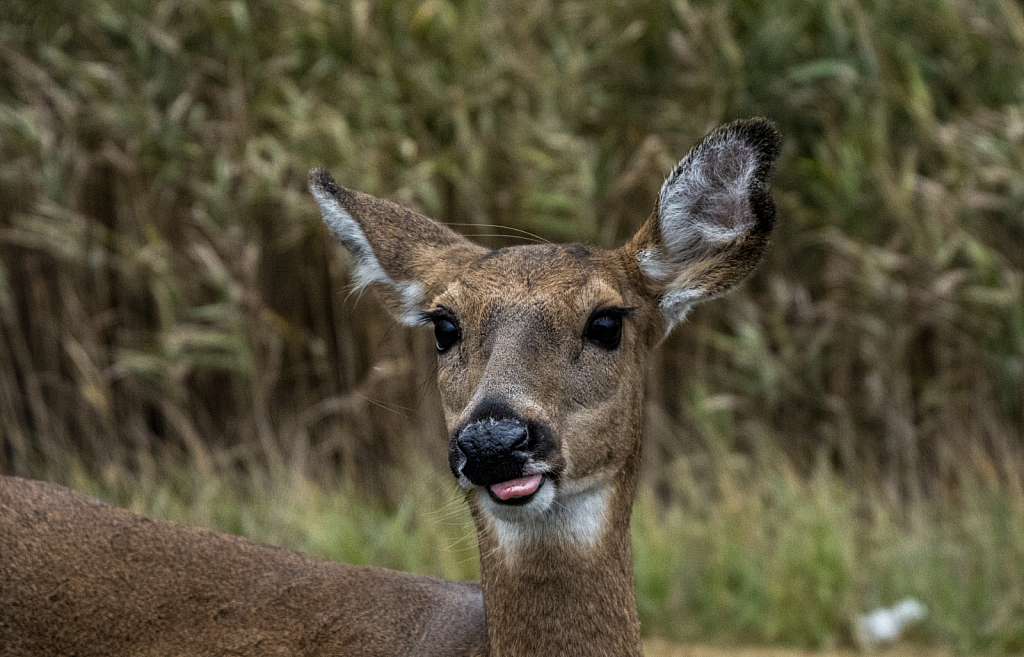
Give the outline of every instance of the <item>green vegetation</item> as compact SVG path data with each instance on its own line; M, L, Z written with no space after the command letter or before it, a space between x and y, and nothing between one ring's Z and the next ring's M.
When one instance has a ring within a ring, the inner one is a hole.
M775 119L787 139L773 187L781 215L777 238L761 271L738 292L700 308L664 344L650 369L646 479L636 518L638 595L646 631L675 638L820 646L851 643L851 619L866 609L914 594L932 610L914 640L997 654L1024 650L1024 60L1024 11L1014 0L695 2L673 1L226 0L5 0L0 6L0 471L65 481L145 512L211 525L337 558L466 578L476 569L468 521L445 470L444 426L432 382L430 336L393 326L370 297L350 296L347 262L321 224L304 184L309 167L327 165L342 184L409 203L494 247L539 238L618 245L646 218L665 173L708 128L734 118L761 115Z

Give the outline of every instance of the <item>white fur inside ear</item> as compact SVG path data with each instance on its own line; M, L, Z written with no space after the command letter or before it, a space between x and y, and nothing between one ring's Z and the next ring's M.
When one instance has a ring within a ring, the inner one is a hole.
M400 292L402 300L402 313L398 320L406 326L418 326L422 324L422 320L419 311L420 307L425 300L423 292L423 288L419 283L411 281L403 281L394 284Z
M663 185L659 197L659 222L663 240L673 261L678 262L699 256L704 251L740 238L753 226L756 220L749 204L750 189L758 163L756 151L738 139L722 134L707 139L679 164Z
M672 274L672 269L669 264L656 248L641 249L637 254L637 263L644 274L650 278L659 281L667 280Z
M637 253L637 264L647 276L666 287L660 305L669 331L684 319L690 308L706 299L704 282L717 252L731 243L742 239L754 226L757 220L749 201L759 162L757 151L731 132L721 132L710 136L681 161L664 183L659 196L658 217L661 241Z
M412 281L394 281L382 267L374 254L371 246L358 224L340 204L335 197L319 187L312 186L311 191L320 206L324 221L355 259L356 263L353 273L356 291L373 283L380 283L392 288L400 295L402 306L399 321L407 325L416 325L420 323L417 311L424 300L422 285Z
M690 308L702 300L703 292L698 288L672 289L663 296L660 306L661 310L667 321L666 334L677 324L683 321Z
M382 283L393 286L394 282L380 265L359 225L331 194L317 187L312 187L311 191L320 206L324 221L333 232L356 259L356 265L353 273L357 290L375 282Z

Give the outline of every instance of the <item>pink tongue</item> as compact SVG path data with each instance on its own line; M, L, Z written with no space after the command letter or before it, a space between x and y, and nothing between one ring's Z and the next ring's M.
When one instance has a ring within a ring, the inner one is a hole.
M489 487L491 491L498 499L503 500L527 496L533 493L540 487L543 477L541 473L496 484Z

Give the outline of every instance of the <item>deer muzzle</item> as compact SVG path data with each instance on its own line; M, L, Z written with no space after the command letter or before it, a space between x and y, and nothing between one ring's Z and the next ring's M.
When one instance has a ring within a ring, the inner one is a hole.
M450 455L451 465L456 476L463 475L474 485L487 486L523 477L525 467L532 457L529 448L529 432L526 424L514 419L503 419L485 418L467 425L459 434Z
M524 503L544 484L544 475L551 472L546 460L551 450L551 442L544 427L519 416L506 406L492 403L481 406L461 429L453 433L449 450L449 465L457 478L472 485L484 487L496 502L507 504Z

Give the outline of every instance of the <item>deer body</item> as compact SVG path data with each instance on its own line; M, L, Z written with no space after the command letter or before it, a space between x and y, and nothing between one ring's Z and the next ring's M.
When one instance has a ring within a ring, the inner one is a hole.
M103 569L122 568L130 579L143 567L155 570L140 577L159 592L114 612L132 617L141 634L187 633L200 626L228 650L229 640L218 634L219 604L253 601L234 627L284 627L314 654L485 654L497 657L540 655L640 655L642 651L634 593L629 525L640 465L644 374L647 355L694 304L718 295L742 280L759 262L774 223L774 209L766 186L780 142L773 126L763 119L732 124L713 132L680 163L665 182L654 213L628 244L611 251L576 245L529 245L490 251L423 216L389 202L339 187L325 171L313 170L309 183L328 225L354 257L357 284L374 287L392 314L407 325L433 325L438 347L438 382L449 432L449 465L467 493L480 544L482 597L471 585L322 562L237 539L147 520L107 507L90 507L96 529L81 520L70 521L64 535L97 543L91 556ZM31 517L94 504L48 491L36 501L8 501L27 527L13 546L0 537L0 630L13 614L7 593L20 563L33 560L44 550ZM58 551L51 588L59 581L81 582L81 565L90 559L51 536L51 548ZM110 550L120 522L156 527L130 550ZM182 617L154 628L161 609L172 604L197 604L199 612ZM171 565L198 560L207 563L203 577L183 574ZM20 604L38 580L15 579L13 596ZM344 638L344 649L319 643L330 634ZM177 546L167 554L153 545L158 539ZM205 599L226 580L216 605ZM152 555L152 564L135 564L138 553ZM316 626L326 617L339 621L328 630Z
M306 656L479 655L486 642L482 601L478 585L330 562L230 535L143 517L56 485L10 477L0 478L0 655L6 657L76 655L80 657L121 656Z

